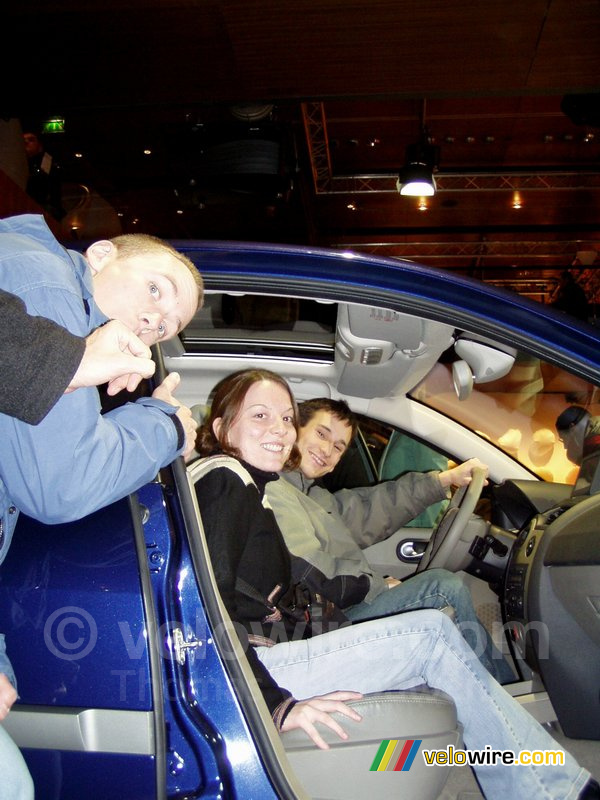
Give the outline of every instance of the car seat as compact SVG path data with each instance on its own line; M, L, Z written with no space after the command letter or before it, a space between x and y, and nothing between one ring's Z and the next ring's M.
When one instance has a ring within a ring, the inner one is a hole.
M371 797L402 797L433 800L439 796L449 775L450 766L427 766L422 751L445 749L450 746L462 746L462 737L453 700L442 692L423 686L410 690L369 694L348 704L357 710L363 720L357 723L339 714L333 715L349 735L344 742L329 728L321 727L320 732L330 747L329 751L317 749L302 730L294 730L281 735L286 753L298 779L312 798L332 800ZM411 764L406 755L408 751L415 754ZM388 741L388 746L381 746L384 740Z

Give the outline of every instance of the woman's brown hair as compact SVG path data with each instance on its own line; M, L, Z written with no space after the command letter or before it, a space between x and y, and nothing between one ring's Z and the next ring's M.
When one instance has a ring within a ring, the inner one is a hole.
M284 388L290 398L293 410L295 430L298 434L298 408L291 390L285 379L276 373L263 369L249 369L236 372L221 380L215 388L209 417L199 430L195 447L201 456L207 456L219 450L237 458L241 458L241 454L227 442L227 433L238 417L247 393L253 384L265 381L275 383ZM295 442L283 467L286 470L293 470L300 464L301 456ZM218 418L222 419L219 436L214 435L213 422Z

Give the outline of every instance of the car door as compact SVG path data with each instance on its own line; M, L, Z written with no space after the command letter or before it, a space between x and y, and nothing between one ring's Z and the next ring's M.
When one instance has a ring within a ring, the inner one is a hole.
M9 554L0 571L0 625L18 681L19 699L3 724L23 752L34 781L37 800L81 800L83 791L87 800L147 800L182 796L209 800L225 796L294 797L285 777L275 793L256 750L254 735L243 716L225 662L238 657L224 649L222 632L207 620L202 595L208 584L205 559L196 553L199 513L192 500L183 465L179 461L133 495L74 523L48 526L21 515Z
M0 629L5 633L7 650L18 679L19 699L4 724L22 750L34 780L37 800L81 798L84 785L86 798L102 800L164 797L165 760L163 756L162 681L155 676L161 665L152 650L152 609L145 597L136 544L141 528L141 508L126 498L75 523L47 526L21 515L10 550L0 573Z

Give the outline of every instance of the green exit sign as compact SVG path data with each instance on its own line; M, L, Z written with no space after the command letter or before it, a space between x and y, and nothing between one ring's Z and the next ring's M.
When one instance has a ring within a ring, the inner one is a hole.
M47 134L64 133L65 127L65 122L63 118L54 117L45 121L42 126L42 133Z

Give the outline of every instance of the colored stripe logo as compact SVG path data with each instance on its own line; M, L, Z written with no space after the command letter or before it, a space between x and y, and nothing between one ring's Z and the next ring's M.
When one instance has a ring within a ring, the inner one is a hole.
M369 771L409 771L421 744L422 740L383 740L380 745L374 760Z

